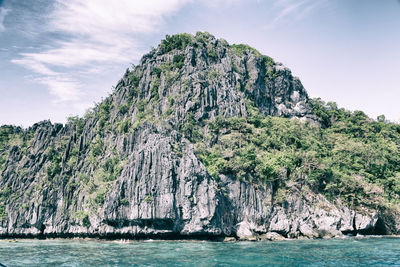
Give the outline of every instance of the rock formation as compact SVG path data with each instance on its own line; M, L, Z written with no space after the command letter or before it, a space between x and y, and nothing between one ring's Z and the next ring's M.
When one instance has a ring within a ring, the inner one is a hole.
M400 227L397 217L383 218L379 210L367 209L361 212L336 202L329 201L321 194L310 191L295 190L281 203L274 201L276 191L272 183L256 184L224 174L211 175L196 153L192 138L184 128L199 124L208 132L207 123L218 118L248 117L250 101L263 116L279 116L313 122L315 119L308 96L299 79L292 76L291 71L282 65L244 45L233 46L206 33L199 33L195 36L185 34L168 37L155 49L143 57L138 65L125 73L112 93L82 118L71 118L66 125L54 124L44 120L27 129L8 127L7 141L2 147L3 162L0 166L0 235L4 237L63 237L82 236L112 238L220 238L233 236L242 239L278 239L282 237L330 237L356 233L369 234L397 233Z

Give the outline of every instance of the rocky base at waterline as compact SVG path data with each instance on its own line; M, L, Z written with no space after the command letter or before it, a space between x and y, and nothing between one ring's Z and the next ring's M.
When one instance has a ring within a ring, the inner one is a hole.
M169 36L156 48L142 58L138 66L126 71L111 95L98 104L82 118L74 117L65 125L43 121L27 129L11 126L0 126L0 237L69 237L189 239L217 239L232 237L242 240L293 238L323 238L351 234L400 234L399 192L397 159L389 156L398 153L397 135L400 131L394 124L391 134L384 133L380 144L385 144L386 162L373 154L377 145L370 143L366 155L371 166L359 165L345 168L350 163L328 160L333 157L339 161L351 152L343 143L362 149L366 144L357 139L364 130L352 126L347 136L343 121L335 123L328 111L341 112L355 121L360 120L375 132L390 126L373 122L359 114L346 113L334 107L321 107L317 110L298 78L294 77L289 69L245 45L232 45L207 33L199 33L194 36L187 34ZM382 178L386 173L393 174L387 182ZM322 130L331 126L335 129L326 132Z
M5 237L13 237L17 238L86 237L106 239L158 239L175 240L184 239L223 240L227 237L231 237L236 240L280 240L288 238L323 238L340 237L344 235L376 235L389 234L390 221L376 212L371 214L358 212L345 208L339 209L337 205L333 205L322 196L310 192L304 195L299 192L290 197L281 205L272 205L273 196L269 188L259 188L245 182L233 181L226 177L222 177L223 184L226 188L223 195L218 188L214 180L206 176L202 179L187 179L177 176L174 181L164 181L164 185L155 184L151 187L152 195L152 201L143 201L130 206L126 205L124 212L114 212L119 209L111 207L108 211L115 211L108 214L105 208L102 214L103 219L97 216L86 216L82 224L74 222L61 221L52 226L53 217L49 217L50 221L28 225L18 226L18 219L15 226L8 228L0 227L0 236ZM190 166L197 166L199 172L206 174L199 162L193 162L194 158L190 150L181 158L190 164L184 169L191 171ZM175 194L162 194L156 193L164 188L165 184L176 185ZM126 214L131 214L137 212L142 215L129 219ZM34 220L34 218L24 218L23 222L27 219ZM173 217L176 213L180 217ZM111 203L116 202L110 198ZM166 203L161 205L156 203Z

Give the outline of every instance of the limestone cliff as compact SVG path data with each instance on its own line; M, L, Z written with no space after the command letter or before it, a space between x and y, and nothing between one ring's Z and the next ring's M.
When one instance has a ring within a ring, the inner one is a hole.
M308 96L300 81L284 66L244 45L233 46L206 33L199 33L195 36L185 34L168 37L155 49L143 57L138 65L126 72L112 93L82 118L71 118L67 125L53 124L48 121L39 122L26 130L14 127L7 128L7 142L2 145L3 162L0 166L0 235L18 237L85 236L122 238L207 238L233 236L242 238L271 237L273 232L286 237L313 237L336 236L348 233L396 233L399 229L397 217L383 218L379 210L371 208L361 212L338 202L333 203L317 192L295 187L283 201L276 201L276 187L272 182L256 183L230 175L210 173L196 152L194 127L201 124L203 133L210 132L209 123L221 118L248 117L250 106L255 107L262 116L279 116L313 122L315 118ZM218 142L212 138L204 139L207 145Z

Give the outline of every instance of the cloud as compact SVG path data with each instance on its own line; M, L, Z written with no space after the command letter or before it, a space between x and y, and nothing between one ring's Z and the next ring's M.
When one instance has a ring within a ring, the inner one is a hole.
M4 31L5 29L4 22L6 15L12 10L8 9L4 8L5 7L0 7L0 32Z
M244 0L201 0L203 1L198 1L200 2L206 6L210 8L218 8L225 7L228 5L237 5L242 3L245 2ZM246 3L250 2L250 0L245 1L248 2Z
M291 20L300 20L311 11L326 2L328 0L300 0L302 1L296 0L277 0L274 6L276 14L273 18L269 24L267 24L265 28L270 29L274 28L280 23L284 21Z
M79 82L72 78L64 75L58 75L54 76L46 76L34 79L36 81L45 85L49 87L51 94L57 97L55 103L70 101L75 101L79 99L82 95L79 90L81 86Z
M140 57L140 37L144 34L154 33L163 25L165 17L172 15L191 0L165 0L161 1L155 0L87 0L83 1L79 0L56 0L53 8L48 17L46 29L60 39L53 40L52 47L39 52L21 53L18 58L12 60L13 63L18 64L36 73L34 80L48 86L50 93L54 95L57 102L76 101L84 93L80 80L82 75L103 75L106 67L129 63Z
M13 63L21 65L37 74L37 76L32 78L35 82L43 84L49 88L49 93L56 97L54 102L57 103L68 101L74 101L78 100L80 96L82 96L81 92L79 91L80 83L70 75L66 73L57 72L52 70L44 64L37 60L30 58L28 54L24 59L16 59L12 60Z
M145 33L156 30L162 21L164 16L169 15L178 10L181 6L190 1L186 0L166 0L162 1L156 0L119 0L115 1L103 0L88 0L84 1L76 0L64 1L58 0L56 10L52 13L53 25L56 30L67 32L77 36L88 37L94 40L106 43L115 43L107 37L118 37L134 33Z
M35 73L33 80L46 85L57 103L66 102L75 102L87 93L83 80L86 79L90 80L96 77L100 79L112 69L123 64L127 65L138 59L144 53L140 39L144 36L158 31L165 24L165 19L178 11L185 5L189 3L194 3L194 0L110 0L56 0L51 8L45 8L51 12L45 15L47 19L43 28L46 29L48 35L56 36L58 39L51 39L47 47L42 46L39 50L27 49L16 58L11 61L26 68ZM209 7L234 5L244 0L202 0L201 3Z
M14 59L10 61L13 63L18 64L24 66L24 67L29 69L32 71L42 75L49 76L53 76L58 74L58 73L51 70L43 64L42 63L28 58L23 58L25 59Z

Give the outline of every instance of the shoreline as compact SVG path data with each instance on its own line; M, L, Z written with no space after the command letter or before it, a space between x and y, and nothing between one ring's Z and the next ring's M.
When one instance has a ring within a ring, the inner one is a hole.
M95 242L118 243L150 242L209 242L224 243L247 242L270 242L291 241L314 240L343 240L350 239L348 240L361 239L370 239L383 238L400 239L400 235L366 235L346 236L344 235L342 236L326 238L310 238L306 237L292 238L285 238L273 240L263 239L237 239L234 237L208 238L180 238L176 239L170 238L115 238L93 237L78 237L80 236L72 237L20 237L0 237L0 242L7 242L12 243L22 241L82 241Z

